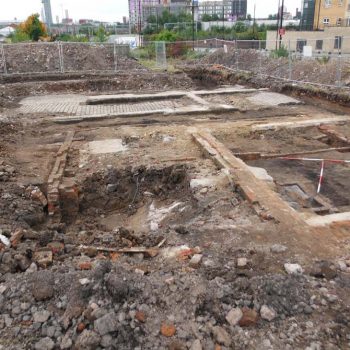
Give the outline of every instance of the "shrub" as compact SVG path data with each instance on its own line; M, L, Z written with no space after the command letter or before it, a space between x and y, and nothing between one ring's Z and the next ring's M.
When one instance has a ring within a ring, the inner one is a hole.
M28 34L24 32L19 29L16 29L15 31L10 37L12 43L17 43L21 42L30 41L31 39Z
M317 61L322 64L326 64L330 61L330 57L325 55L321 56L323 57L319 57L318 56Z
M283 57L287 57L289 56L289 52L287 48L285 46L281 45L281 47L279 49L272 51L272 57L276 58Z

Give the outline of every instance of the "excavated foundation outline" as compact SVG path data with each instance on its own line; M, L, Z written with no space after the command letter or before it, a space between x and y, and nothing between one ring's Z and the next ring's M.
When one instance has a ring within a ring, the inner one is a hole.
M153 115L161 115L165 116L202 114L211 113L215 113L234 112L240 110L233 106L225 104L216 104L208 102L203 98L204 96L217 95L246 93L246 94L262 91L266 91L269 89L258 89L234 88L230 87L213 90L183 91L168 91L160 93L150 94L131 94L109 95L102 95L89 97L86 101L86 105L95 105L138 102L147 101L187 98L194 102L196 104L175 109L164 109L136 112L130 112L110 114L102 114L77 116L57 117L52 120L56 123L63 124L78 123L86 121L93 121L118 118L123 117L143 117Z
M207 131L189 130L195 142L200 146L204 153L211 158L218 167L226 169L235 186L241 191L244 198L249 201L255 211L262 219L269 220L273 220L286 230L291 230L299 235L303 235L312 231L316 227L326 226L335 222L345 222L350 221L350 212L337 213L323 216L315 215L306 215L296 211L285 201L280 196L267 182L257 178L246 163L242 159L238 158L228 149Z

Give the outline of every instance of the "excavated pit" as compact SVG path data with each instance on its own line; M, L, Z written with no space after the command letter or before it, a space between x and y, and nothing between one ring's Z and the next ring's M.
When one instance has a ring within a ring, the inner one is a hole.
M316 193L321 169L321 161L310 161L306 159L348 159L349 152L347 148L349 144L336 138L325 135L316 127L308 127L306 128L245 132L236 136L235 141L228 135L218 135L230 148L233 153L252 167L263 168L276 184L276 189L290 206L299 211L310 210L319 215L324 215L341 212L347 212L350 208L350 191L347 185L349 176L349 164L325 163L324 175L320 193ZM296 160L287 158L305 158L305 160ZM327 148L330 151L324 152Z
M305 242L313 242L306 231L300 240L268 217L258 215L249 201L237 192L226 172L219 171L208 155L204 156L187 133L188 127L206 128L249 165L264 168L273 178L282 197L299 211L308 210L321 215L333 213L331 209L346 210L350 196L347 188L348 168L339 165L326 167L325 182L320 197L314 196L320 168L318 164L290 163L274 158L261 159L261 155L305 151L337 146L321 135L316 128L274 131L252 132L251 125L240 123L229 112L225 122L212 116L200 123L188 117L181 126L169 117L166 122L146 119L136 126L130 119L122 121L127 126L83 125L78 127L50 125L48 112L38 134L38 125L27 122L25 132L14 137L4 130L4 140L9 140L0 151L6 154L6 174L10 174L7 162L17 169L0 190L1 231L9 238L18 226L24 229L24 235L18 246L0 252L1 293L0 314L1 345L10 348L38 348L37 341L55 342L55 348L63 348L71 341L71 348L144 349L193 349L199 343L204 350L218 347L243 349L274 348L279 349L317 347L319 343L326 348L347 348L350 321L348 315L349 293L348 234L344 240L339 230L323 233L318 228L316 239L322 242L311 252ZM183 73L169 78L165 74L145 73L146 78L136 75L102 76L51 82L45 78L35 83L19 79L18 83L10 84L20 94L35 94L48 88L47 93L78 91L118 92L129 90L193 89L203 83L210 88L227 82L220 73L213 81L203 76L189 80ZM67 196L62 198L60 222L50 222L41 203L23 193L28 184L37 186L46 195L46 174L53 168L53 162L68 130L76 131L72 143L67 149L67 161L63 174L62 184L73 182L78 194L76 204ZM243 310L246 315L257 316L247 324L230 325L228 315L233 311ZM285 263L301 264L304 273L288 275L285 269ZM261 317L263 304L277 312L270 322ZM177 328L174 337L165 337L161 331L165 322ZM269 123L275 114L279 117L280 107L264 115ZM231 343L226 346L217 340L225 331ZM50 317L40 325L34 320L48 312ZM35 260L40 253L45 253L50 262ZM328 156L348 158L348 153L336 152ZM202 259L198 264L191 259L196 255ZM93 345L83 342L99 337ZM257 117L249 111L245 115L252 119ZM339 258L347 270L340 270ZM72 203L79 209L75 212L71 210ZM62 133L58 140L53 135L58 132ZM19 151L15 149L14 142L18 142ZM297 116L285 114L292 120ZM109 339L111 346L104 346ZM311 157L327 156L315 154Z
M147 168L143 166L132 168L118 168L110 167L84 179L79 186L79 209L78 220L84 220L89 217L90 222L94 220L110 230L116 230L120 227L126 227L132 230L145 232L154 231L161 227L164 220L169 220L175 224L188 214L188 209L193 207L193 199L190 191L189 180L187 173L188 169L187 165L174 165L166 167L153 167Z

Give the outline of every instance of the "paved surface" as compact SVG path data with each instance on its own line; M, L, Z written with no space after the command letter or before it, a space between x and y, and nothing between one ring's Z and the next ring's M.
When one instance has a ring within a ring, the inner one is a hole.
M255 104L259 105L272 106L276 106L290 104L300 104L301 102L296 99L290 97L282 94L271 92L260 92L252 96L247 98L249 101Z
M270 123L266 124L253 125L252 128L253 131L260 130L277 130L283 128L303 128L311 126L316 126L329 124L333 124L342 123L350 120L349 116L341 116L339 117L335 115L332 117L326 118L298 120L297 121L283 122Z
M28 97L21 101L21 106L16 112L26 114L31 114L40 113L53 116L62 117L85 117L113 115L115 116L129 114L152 114L153 111L158 113L162 111L169 113L187 113L186 108L191 108L190 111L201 112L205 106L208 110L216 112L215 108L221 110L241 109L232 101L221 100L220 95L237 94L237 99L249 102L247 109L254 109L254 106L267 106L271 107L283 104L296 104L301 103L297 100L281 94L251 89L243 89L236 87L234 88L226 88L214 90L190 91L185 92L177 91L169 91L158 94L135 95L131 94L121 95L112 95L91 97L83 95L52 95ZM103 104L104 98L109 101L115 99L114 103ZM86 104L90 101L94 101L101 104ZM243 96L248 93L253 93L253 96Z
M315 227L324 226L330 225L335 222L349 222L350 220L350 212L343 212L345 213L329 214L331 215L321 216L317 215L310 218L307 221L308 224Z
M21 106L18 110L19 113L27 114L30 113L42 113L54 115L60 114L76 116L106 114L115 114L133 112L139 112L166 109L174 109L179 108L185 105L185 101L179 100L171 100L155 101L135 103L131 103L103 105L88 105L82 104L86 102L87 97L82 95L55 95L53 96L39 96L26 98L21 101Z
M105 139L107 140L102 140L89 142L89 149L91 154L101 154L114 153L123 152L127 150L129 148L125 145L123 145L122 139Z

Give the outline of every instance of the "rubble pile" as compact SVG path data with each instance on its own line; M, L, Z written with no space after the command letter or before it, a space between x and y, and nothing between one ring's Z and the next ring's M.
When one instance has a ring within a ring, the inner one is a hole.
M218 212L204 201L215 189L189 188L186 167L180 165L161 169L117 169L110 167L81 183L81 214L74 224L51 223L44 217L47 203L43 190L34 185L18 188L8 179L6 187L1 189L0 272L0 324L1 344L11 349L23 348L40 350L64 349L231 349L264 348L305 349L317 349L323 346L330 349L344 348L350 341L348 332L350 321L341 297L349 283L350 259L346 257L337 263L319 261L308 271L294 263L279 263L289 249L280 245L271 245L271 263L266 262L265 252L258 249L243 250L230 246L218 251L203 242L195 247L201 230L196 221L202 221L202 214L224 221L225 209ZM154 231L148 231L146 221L141 232L135 232L119 226L112 232L96 221L108 213L106 204L116 200L116 207L129 216L136 212L129 205L137 187L139 193L132 205L139 210L150 198L183 200L190 220L179 209L171 221L166 221ZM338 319L317 321L326 311L343 315ZM232 203L238 207L242 205L238 196ZM16 169L9 169L11 174L16 174ZM278 265L271 268L272 260Z

